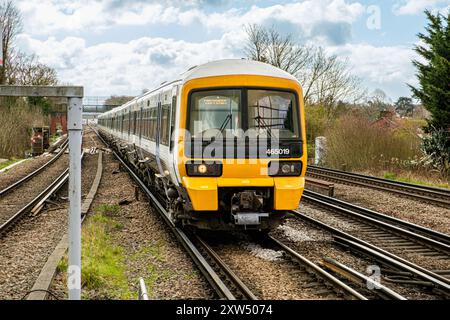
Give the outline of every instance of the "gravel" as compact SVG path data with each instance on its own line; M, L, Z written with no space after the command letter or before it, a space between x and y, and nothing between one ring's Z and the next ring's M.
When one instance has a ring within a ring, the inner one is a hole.
M377 265L377 263L368 259L356 255L333 243L332 237L330 233L314 226L297 218L289 218L285 223L272 232L272 235L308 259L317 264L320 265L324 257L331 258L348 266L358 271L363 274L367 274L366 271L367 267ZM382 283L386 285L398 293L410 299L436 299L435 295L427 293L423 291L418 292L416 287L386 283L382 278ZM362 290L356 286L352 285L353 288L365 295L372 293L366 290ZM303 204L300 208L303 209Z
M334 299L341 299L344 297L337 297L334 292L320 293L317 288L308 286L317 280L306 272L303 268L285 257L283 252L265 247L259 243L255 243L253 239L241 233L235 234L228 234L214 233L208 235L208 242L222 259L250 289L259 299L266 300L304 300L311 299L315 300ZM324 289L324 286L320 285L320 289Z
M38 195L68 167L68 155L63 155L58 160L36 176L25 182L20 186L0 199L0 225L7 221L10 217Z
M117 205L121 200L128 200L129 204L121 206L118 215L113 218L123 227L110 230L110 238L113 244L124 248L125 256L126 276L128 280L128 287L130 291L135 292L137 297L139 277L152 278L152 282L146 282L150 297L154 299L207 299L213 297L213 292L193 263L190 258L159 217L142 194L137 201L134 197L135 191L133 183L127 172L121 171L117 172L119 164L111 154L104 154L104 167L102 180L88 216L93 214L98 206L105 204ZM59 273L53 282L52 289L60 296L66 296L65 275ZM85 299L111 299L104 290L89 290L83 289L83 294ZM102 146L94 136L91 140L87 130L85 138L97 143L97 147Z
M34 158L30 158L6 171L0 173L0 190L4 189L13 183L20 180L40 167L49 161L50 161L54 154L45 153ZM60 141L57 143L60 144Z
M387 192L375 190L368 188L352 186L335 183L335 194L336 198L362 206L398 218L439 231L450 235L450 208L446 208L424 203L420 201L403 197Z
M5 188L17 181L18 181L37 169L49 161L54 156L49 154L45 154L31 159L30 159L19 164L4 172L0 173L0 190Z
M32 287L46 261L66 231L68 222L67 217L68 213L67 208L69 204L60 197L67 197L67 184L58 193L58 197L52 201L56 201L56 205L52 204L42 210L36 217L26 216L7 233L0 241L0 299L22 299ZM97 155L86 155L83 161L82 184L82 193L87 194L91 185L96 171L97 161ZM54 165L63 166L57 164L65 161L58 160Z
M300 207L300 211L305 214L325 223L335 227L340 230L347 232L352 235L382 248L392 253L430 270L440 269L443 270L450 270L450 259L445 259L427 256L425 256L420 253L408 252L407 250L398 248L384 247L385 243L379 239L367 234L351 222L344 221L343 216L336 214L331 214L327 211L311 205L303 204ZM354 227L347 227L352 225ZM343 226L347 226L344 229Z

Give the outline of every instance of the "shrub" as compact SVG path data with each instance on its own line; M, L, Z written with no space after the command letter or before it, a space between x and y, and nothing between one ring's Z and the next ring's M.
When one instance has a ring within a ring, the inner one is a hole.
M324 134L327 124L327 115L326 111L324 107L320 105L306 105L305 108L306 120L305 118L306 123L307 141L309 144L313 145L316 137Z
M415 165L421 154L420 149L420 138L413 132L401 129L388 129L372 123L366 117L351 115L342 117L336 122L334 126L328 129L325 134L327 138L327 151L325 159L326 165L337 168L343 168L350 170L383 169L388 170L401 166L406 167Z
M23 157L26 150L30 150L30 144L31 130L33 126L42 126L48 124L48 117L44 116L40 107L28 106L24 99L1 99L0 102L0 158Z
M422 144L422 148L424 152L427 156L425 158L425 162L441 172L444 177L448 177L450 173L450 132L446 131L442 129L439 130L432 128L432 130L429 134L423 138Z

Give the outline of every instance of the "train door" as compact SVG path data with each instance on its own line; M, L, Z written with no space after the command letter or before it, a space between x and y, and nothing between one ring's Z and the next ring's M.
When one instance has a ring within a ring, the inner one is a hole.
M175 128L176 110L177 98L178 86L174 86L171 93L172 97L171 102L169 114L170 118L169 133L169 147L171 153L175 144Z
M161 143L161 129L162 109L162 104L161 100L162 96L162 92L159 92L157 96L157 116L156 127L157 129L155 141L156 143L156 158L158 169L161 175L163 176L163 168L161 162L160 152L161 148L160 149Z
M172 94L170 113L170 126L169 149L169 162L170 172L172 177L172 181L181 181L178 171L177 166L178 168L178 145L177 147L178 140L177 136L178 134L176 129L178 125L177 120L177 107L180 87L176 85L172 90Z

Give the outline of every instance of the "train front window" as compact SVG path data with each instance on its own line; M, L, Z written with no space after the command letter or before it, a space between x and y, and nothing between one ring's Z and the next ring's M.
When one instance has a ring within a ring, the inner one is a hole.
M295 94L288 92L269 90L248 90L248 129L255 130L258 135L272 137L281 139L286 138L297 138L300 136L299 131L299 126Z
M190 132L193 138L199 138L208 139L216 137L220 134L224 136L237 135L241 126L241 90L216 90L212 91L208 91L194 92L191 96L190 116L189 127Z
M267 89L237 88L231 89L196 91L190 95L189 122L187 128L194 139L208 140L221 135L226 138L242 137L243 134L253 137L284 139L300 139L300 129L297 99L293 92Z

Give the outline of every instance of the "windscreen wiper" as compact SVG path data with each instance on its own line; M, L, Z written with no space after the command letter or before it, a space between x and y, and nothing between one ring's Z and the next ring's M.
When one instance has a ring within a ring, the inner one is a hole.
M267 130L267 133L270 139L272 136L272 134L270 126L266 123L262 117L258 115L259 116L254 117L254 119L258 122L258 126L260 129L262 128Z
M219 129L219 133L218 134L217 132L216 139L218 136L220 132L220 135L225 129L228 124L232 118L232 115L233 114L229 113L222 124Z

